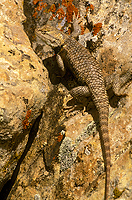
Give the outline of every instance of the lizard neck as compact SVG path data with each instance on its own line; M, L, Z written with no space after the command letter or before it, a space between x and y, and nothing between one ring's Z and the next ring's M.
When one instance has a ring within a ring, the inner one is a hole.
M61 51L66 48L65 47L67 45L67 42L71 41L72 38L71 34L70 36L66 35L66 34L62 33L62 35L63 37L61 37L60 41L61 45L58 46L53 48L55 52L55 54L58 54ZM63 39L62 39L63 38Z

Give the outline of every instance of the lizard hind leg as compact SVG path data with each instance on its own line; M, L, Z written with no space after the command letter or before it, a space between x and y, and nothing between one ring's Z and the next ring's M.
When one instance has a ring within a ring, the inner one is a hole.
M76 87L70 90L70 93L73 97L74 98L80 103L84 105L83 114L84 115L85 110L86 112L86 107L88 103L88 101L87 97L91 96L90 95L90 92L88 87L86 86L79 86L77 87Z
M79 86L77 87L76 87L70 90L70 94L75 98L78 100L82 100L80 99L88 97L90 96L90 92L88 87L86 86Z
M69 117L70 113L71 112L78 108L82 108L83 106L83 109L82 114L84 115L85 110L86 112L86 106L87 108L88 101L87 97L91 96L90 95L90 92L87 86L80 86L76 87L70 90L70 93L73 98L76 99L77 103L78 101L77 105L72 106L68 107L65 107L65 109L69 109L67 113L66 114L67 117ZM79 102L79 106L78 104Z

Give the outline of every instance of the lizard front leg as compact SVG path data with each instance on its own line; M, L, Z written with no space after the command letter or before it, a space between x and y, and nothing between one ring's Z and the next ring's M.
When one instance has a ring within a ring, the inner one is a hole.
M60 70L60 72L59 70L61 76L62 78L65 74L66 70L62 59L60 55L58 54L56 54L56 59L58 66Z
M86 86L79 86L77 87L76 87L70 90L70 94L76 99L80 102L84 101L85 102L86 101L87 103L87 97L90 97L90 92L88 87Z

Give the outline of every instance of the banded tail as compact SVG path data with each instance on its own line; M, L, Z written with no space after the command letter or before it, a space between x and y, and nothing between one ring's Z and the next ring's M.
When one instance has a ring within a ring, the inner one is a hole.
M103 151L104 157L104 161L106 170L105 185L105 195L104 199L107 200L108 200L109 195L110 179L110 159L111 161L110 152L110 144L108 130L108 109L104 107L102 109L101 108L99 113L100 129L100 133L101 143Z

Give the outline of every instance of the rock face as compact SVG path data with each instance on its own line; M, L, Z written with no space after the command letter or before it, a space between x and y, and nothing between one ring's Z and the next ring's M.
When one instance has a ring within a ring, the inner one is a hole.
M0 167L0 190L1 190L6 181L10 179L19 159L21 156L27 142L27 135L31 129L31 125L41 113L44 104L47 99L47 93L49 90L47 75L47 72L43 66L41 62L33 51L30 44L29 40L23 29L22 21L26 19L23 13L22 6L22 1L17 2L13 1L1 1L0 6L1 11L0 20L0 153L1 160Z
M70 96L68 91L72 86L77 84L69 72L65 78L60 81L55 63L53 59L49 58L53 53L49 47L41 45L35 45L39 58L33 51L26 32L32 42L30 28L35 25L33 22L42 24L42 20L38 21L32 17L34 6L38 6L39 1L15 1L1 0L0 5L1 12L0 19L0 156L1 160L0 167L0 197L11 200L18 199L49 199L65 199L69 200L86 199L93 200L98 199L103 200L104 188L104 164L98 131L97 121L98 121L96 110L93 106L83 116L79 106L67 116L64 108L69 102L71 106L76 103ZM122 72L126 68L132 67L131 63L132 43L132 17L131 13L132 5L131 1L90 1L90 5L94 5L94 13L89 15L89 20L95 24L101 21L102 25L102 35L90 36L91 51L102 67L104 75L112 74L114 70L118 72ZM121 199L130 200L132 195L132 136L132 84L129 84L126 90L128 96L121 98L114 96L110 97L110 102L109 131L111 146L111 172L110 199L116 198ZM44 20L54 26L56 22L56 18L52 21L48 20L52 14L51 12L44 12ZM78 0L74 6L80 6L82 14L85 7ZM26 19L23 12L27 15L25 34L22 22ZM47 1L49 7L55 2ZM44 59L45 68L39 57ZM61 1L55 1L61 4ZM62 8L66 6L60 5Z

